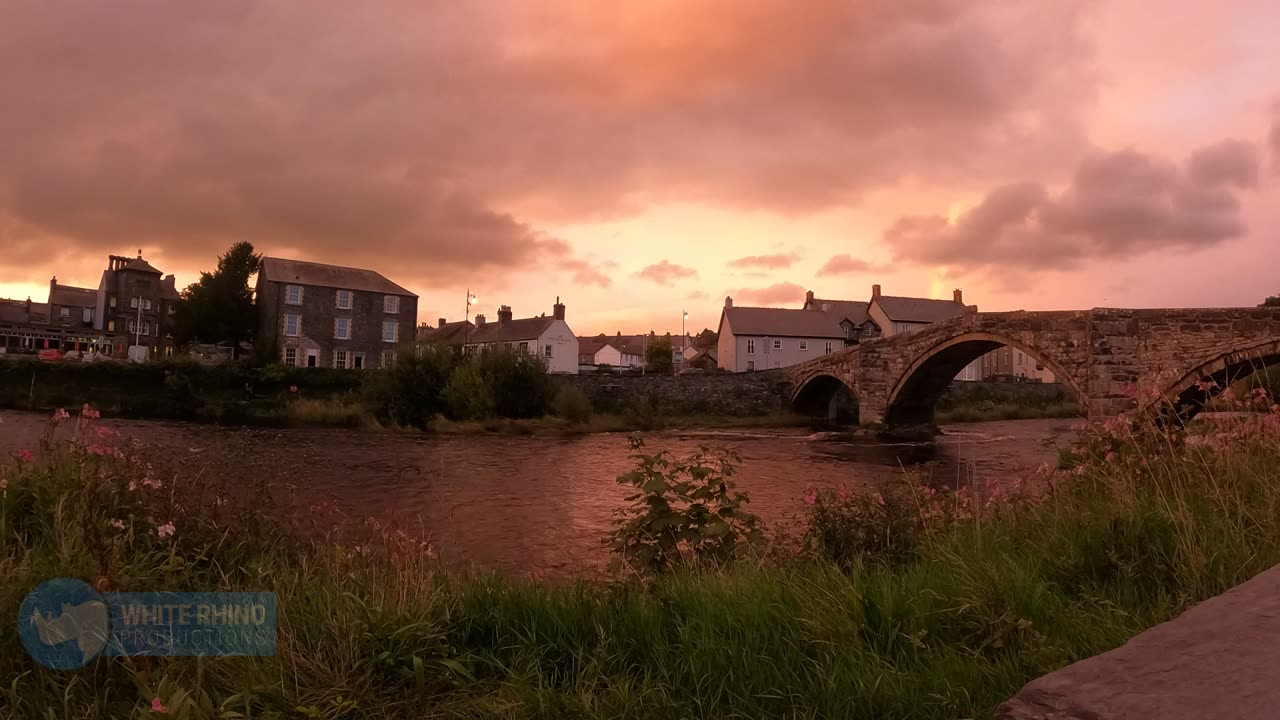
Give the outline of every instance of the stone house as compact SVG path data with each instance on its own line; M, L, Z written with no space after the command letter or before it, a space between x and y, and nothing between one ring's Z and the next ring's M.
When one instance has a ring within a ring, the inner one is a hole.
M136 345L146 348L145 355L152 358L173 355L172 327L177 303L180 298L173 275L165 275L142 258L140 251L137 258L109 255L107 268L102 274L96 294L97 311L93 320L95 329L103 331L115 346L108 349L111 355L125 356L129 347Z
M266 348L285 365L345 369L373 369L385 367L392 362L400 344L414 341L417 322L417 296L375 271L281 258L264 257L257 281L256 296L259 318L258 344Z
M835 313L795 309L751 307L735 307L731 297L727 297L718 328L717 356L719 368L733 372L742 372L784 367L807 361L845 348L846 332Z

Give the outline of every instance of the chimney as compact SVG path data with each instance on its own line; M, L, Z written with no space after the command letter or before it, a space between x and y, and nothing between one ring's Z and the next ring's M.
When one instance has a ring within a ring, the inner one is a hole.
M872 300L879 298L881 295L881 286L878 284L873 284L872 289Z
M56 275L51 277L49 294L49 298L48 302L52 302L53 295L57 285Z
M477 327L481 327L485 325L486 319L483 314L476 314L475 319L474 325Z
M553 314L554 318L561 321L565 320L565 306L560 301L559 295L558 297L557 295L556 302L553 306Z
M442 328L446 323L446 318L442 317L438 317L438 323L437 327Z
M504 326L510 323L512 319L512 310L510 306L506 305L501 305L498 310L498 322L500 326Z
M725 299L725 308L733 308L733 301L731 296L727 296Z
M962 291L961 289L955 289L953 292L953 299L955 303L959 304L963 304Z
M814 300L814 292L811 290L807 290L805 297L805 303L806 307L811 304Z

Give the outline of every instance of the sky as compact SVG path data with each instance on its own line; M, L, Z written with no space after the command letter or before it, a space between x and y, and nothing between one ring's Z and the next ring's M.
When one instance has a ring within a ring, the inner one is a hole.
M726 295L738 305L801 306L806 289L824 298L867 299L874 282L887 294L948 298L955 287L982 310L1255 305L1280 287L1280 2L1253 0L1151 4L1146 0L807 0L651 0L602 4L593 0L490 0L476 3L114 0L4 3L0 24L0 296L44 300L52 274L62 283L95 287L108 255L139 252L184 287L235 241L248 240L263 254L375 269L419 295L419 321L462 319L468 289L478 297L472 314L511 304L517 317L548 313L559 296L576 333L678 332L716 326Z

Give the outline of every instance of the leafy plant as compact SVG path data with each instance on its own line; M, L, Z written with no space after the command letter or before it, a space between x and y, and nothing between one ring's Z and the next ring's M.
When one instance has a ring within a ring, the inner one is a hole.
M743 509L750 502L746 493L736 491L732 477L740 457L730 449L705 446L686 458L674 460L665 450L651 455L643 452L644 441L638 436L632 436L630 443L637 468L616 478L619 484L629 485L638 491L625 499L632 505L616 512L615 529L607 537L606 543L619 556L614 563L615 570L626 566L637 574L659 574L695 560L723 564L733 559L743 547L760 541L763 535L759 518Z
M579 388L573 385L565 384L558 391L554 403L556 415L575 424L583 424L590 420L593 410L590 398Z

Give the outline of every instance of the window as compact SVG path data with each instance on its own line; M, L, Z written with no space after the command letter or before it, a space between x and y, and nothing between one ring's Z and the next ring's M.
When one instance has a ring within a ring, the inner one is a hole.
M345 369L347 366L347 356L348 354L346 350L335 350L334 357L334 367L338 369Z
M802 351L807 351L808 347L807 340L799 340L799 349Z
M354 354L353 359L353 369L364 369L364 353L358 353L360 352Z
M1022 351L1016 351L1017 364L1020 366L1024 364L1024 357Z
M399 296L391 295L384 296L384 313L399 313L399 303L400 299Z
M307 355L306 362L306 366L310 368L315 368L318 364L318 355L317 351L313 350L308 350Z
M749 354L755 354L755 340L748 338L747 341L747 347L746 352ZM749 363L750 366L753 363ZM748 367L752 370L753 368Z
M109 298L109 306L113 309L116 307L117 303L117 299L114 295Z
M529 342L519 342L518 353L521 355L527 355L529 351Z
M115 320L109 320L107 324L107 332L114 332L116 325Z
M137 324L136 320L129 320L127 325L129 333L137 333Z
M780 350L781 348L781 340L777 339L773 339L773 344L772 346L774 350Z
M133 296L130 300L130 308L137 309L138 305L139 298Z
M854 327L850 324L847 323L842 325L844 335L846 339L851 339L853 333Z
M398 338L398 323L394 320L387 320L383 322L382 338L384 342L397 342Z
M170 304L167 309L167 314L171 316L175 315L176 309L175 305Z
M60 317L65 318L69 318L70 314L70 309L66 307L61 307L59 313Z
M748 362L747 360L747 370L750 371L754 371L755 369L755 363L753 360L749 360Z
M551 359L553 355L552 345L549 344L544 346L544 358Z
M294 285L288 285L286 288L286 296L285 300L286 304L302 305L303 290L302 286Z
M285 336L296 337L300 335L300 315L294 314L286 314L284 317Z
M383 351L381 354L381 368L389 368L394 365L396 354L394 351ZM421 346L417 349L420 351Z
M143 299L143 309L150 312L152 305L152 303L150 299Z
M338 290L336 298L336 308L341 309L348 310L352 308L352 301L353 293L349 290Z
M297 348L286 348L284 352L284 362L286 366L297 366Z
M335 339L347 340L351 338L350 331L350 318L340 317L335 319L335 326L334 335Z
M830 340L825 343L825 353L830 354L833 350L833 344Z

